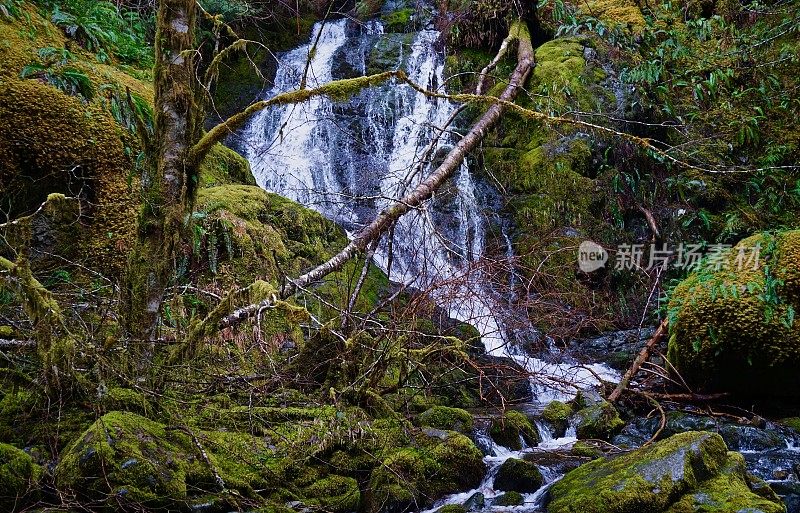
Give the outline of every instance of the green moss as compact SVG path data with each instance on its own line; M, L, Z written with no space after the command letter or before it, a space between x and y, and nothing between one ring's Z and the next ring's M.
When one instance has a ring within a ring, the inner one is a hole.
M619 432L625 424L620 417L614 406L606 401L602 401L582 409L577 412L578 422L576 428L576 432L579 439L593 439L608 440Z
M550 423L553 427L557 436L563 436L568 426L568 420L572 413L572 407L564 402L558 401L552 401L546 406L542 412L543 419Z
M573 455L581 457L598 458L603 456L603 452L595 443L589 442L582 440L578 440L573 446L570 452Z
M39 482L43 474L43 468L34 463L32 457L25 452L5 443L0 443L0 505L8 511L15 510L25 505L27 501L34 499L38 491Z
M126 388L113 387L108 389L101 398L102 406L108 411L126 411L146 415L151 411L152 406L145 396L140 392Z
M443 406L436 406L425 411L417 417L417 423L422 426L427 426L439 429L450 430L465 433L471 433L473 425L472 417L467 411L457 408L451 408Z
M450 504L442 507L436 513L468 513L465 507L461 505L454 504Z
M386 13L381 16L384 26L386 32L407 32L410 28L411 21L415 11L413 8L405 8Z
M800 417L793 417L791 418L786 418L779 421L779 423L788 427L800 433Z
M540 442L540 436L537 429L524 414L513 410L507 412L501 417L494 419L490 430L490 434L493 440L500 445L515 450L520 450L522 447L520 437L528 446L534 446Z
M551 501L548 507L549 513L625 513L633 511L649 511L654 513L663 511L682 495L696 488L698 484L713 476L718 475L728 459L727 449L720 435L703 432L688 432L679 434L650 446L608 460L597 459L570 472L551 488Z
M446 494L471 489L480 483L486 470L480 451L469 438L457 433L451 433L442 440L425 437L419 440L421 446L417 448L406 447L392 452L372 471L367 489L365 508L366 512L375 513L379 511L400 511L417 504L429 504Z
M358 483L354 478L332 475L324 478L304 489L303 496L306 504L319 506L326 511L330 511L334 513L346 513L357 511L359 507L361 495L359 490Z
M519 492L513 491L509 491L496 498L492 503L493 506L519 506L524 504L524 498Z
M785 395L796 396L800 380L796 370L800 360L800 327L793 320L793 312L800 308L800 231L786 231L771 235L757 235L744 240L722 256L719 269L704 267L690 275L673 290L669 301L670 331L668 359L690 384L705 390L725 390L747 395ZM758 250L759 261L746 262ZM744 254L742 269L736 262Z
M740 453L730 452L726 463L718 475L700 484L697 489L685 495L668 509L665 513L718 513L752 511L756 511L764 513L786 513L786 508L779 498L773 493L771 499L761 497L752 492L748 485L744 458Z
M256 181L251 172L248 161L233 150L221 144L216 144L208 153L199 167L199 171L200 187L204 188L230 184L252 185L256 185Z
M509 491L523 493L533 493L543 485L543 476L534 463L514 458L508 458L500 467L495 478L493 487L498 490Z
M169 427L131 413L111 412L98 419L62 456L55 473L57 486L62 490L69 490L86 499L107 501L111 504L146 504L153 507L178 507L195 497L210 493L220 493L214 472L224 481L226 488L254 501L261 497L254 491L276 486L279 481L272 470L276 459L264 440L246 434L226 432L204 432L177 427ZM204 449L208 462L197 446L198 442ZM236 495L228 495L228 499L235 503Z

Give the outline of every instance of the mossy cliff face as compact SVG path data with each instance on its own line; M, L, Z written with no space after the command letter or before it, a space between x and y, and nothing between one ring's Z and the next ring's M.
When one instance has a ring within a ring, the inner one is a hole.
M800 385L797 369L800 364L800 330L793 315L800 307L800 231L788 231L770 235L757 235L744 240L722 255L717 271L713 262L688 277L674 289L669 305L670 327L668 358L685 379L691 384L705 390L733 391L743 395L798 396ZM758 262L750 258L757 254Z
M537 122L522 120L510 113L501 120L497 129L486 139L482 155L482 166L501 184L506 203L505 211L515 223L514 244L522 272L532 278L532 285L543 293L553 294L572 309L570 316L574 323L575 314L601 317L619 298L608 289L607 277L603 274L600 285L576 278L576 248L583 240L592 239L599 243L610 243L620 235L610 222L608 207L613 201L599 170L599 156L603 151L602 142L574 128L564 125L550 127ZM567 111L616 112L625 101L614 96L612 79L605 70L601 49L592 48L603 43L591 39L560 38L543 44L536 51L536 65L527 86L532 95L519 101L524 107L556 115ZM542 306L532 317L545 329L556 335L563 316ZM498 83L490 92L495 95L504 85Z
M750 490L741 455L729 452L721 436L706 432L686 432L638 450L610 459L597 459L570 472L551 488L551 501L548 506L548 513L623 513L646 511L650 513L696 511L716 512L743 511L760 511L764 513L785 513L785 507L775 495L765 498Z

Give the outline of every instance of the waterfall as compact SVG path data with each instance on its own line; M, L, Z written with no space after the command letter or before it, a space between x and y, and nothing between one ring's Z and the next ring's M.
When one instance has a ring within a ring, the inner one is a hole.
M427 97L402 84L389 84L362 91L347 102L337 103L319 96L305 103L264 110L253 119L244 133L246 155L259 185L319 211L354 232L372 219L379 211L411 189L433 169L432 158L450 149L455 142L447 124L457 107L445 99ZM384 239L375 256L376 263L389 273L391 279L427 291L451 317L473 324L481 333L489 351L495 351L504 345L500 327L492 312L496 309L492 297L478 280L466 276L484 253L485 229L477 192L467 164L463 163L452 180L454 187L440 193L423 208L405 215L395 226L390 260L388 242ZM337 78L337 66L348 67L360 75L368 69L369 50L382 35L382 27L377 21L360 28L344 19L315 25L309 43L279 56L275 84L266 97L297 88L304 71L312 44L319 38L308 67L308 87L314 87ZM415 33L408 47L401 44L394 67L405 69L412 80L431 90L444 90L444 57L435 44L440 34L432 29Z

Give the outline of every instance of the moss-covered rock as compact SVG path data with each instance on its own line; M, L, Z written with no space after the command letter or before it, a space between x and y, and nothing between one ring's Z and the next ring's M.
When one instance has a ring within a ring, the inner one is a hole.
M469 433L472 431L473 423L472 416L465 410L458 408L453 408L442 406L436 406L425 411L417 417L417 423L421 426L427 426L440 429Z
M524 504L524 497L518 492L513 491L509 491L501 495L495 499L492 503L493 506L519 506Z
M498 471L493 484L494 489L513 492L526 493L532 493L539 489L543 483L543 476L535 464L527 461L514 458L510 458L503 462Z
M417 448L405 447L394 451L387 455L379 466L372 471L367 488L365 510L370 513L385 512L396 513L406 511L420 504L430 504L437 499L449 493L468 490L477 486L481 481L486 471L481 452L466 436L452 432L442 440L435 438L427 438L420 440L421 446Z
M216 144L208 153L199 167L199 173L200 187L209 187L232 184L247 185L256 185L256 181L251 172L249 162L235 151L221 144Z
M7 511L18 510L39 493L38 486L43 474L43 469L35 463L29 454L8 444L0 443L0 507Z
M644 448L609 459L597 459L570 472L552 487L548 512L553 513L626 513L634 511L657 513L668 511L746 511L750 508L755 511L767 504L762 497L749 491L741 463L741 456L728 452L724 442L719 435L706 432L689 432L679 434ZM725 505L738 504L742 509L702 509L716 501L723 501L724 494L730 494L731 501ZM782 504L769 502L768 509L760 511L784 511ZM679 503L681 508L697 505L701 509L668 509ZM702 505L704 494L708 492L709 503Z
M606 401L602 401L586 407L578 411L576 415L577 419L576 432L579 439L593 439L608 440L619 432L623 428L624 424L617 411L612 404Z
M357 511L359 507L361 496L357 481L350 477L346 477L335 475L330 475L305 488L303 492L304 501L306 504L318 506L322 508L326 511L330 511L334 513L346 513Z
M462 505L454 504L450 504L442 507L436 513L467 513L467 509Z
M548 422L553 426L555 436L558 437L563 436L568 426L569 417L572 415L572 408L569 404L559 401L552 401L546 406L542 412L542 418Z
M511 410L506 412L503 416L493 419L490 431L490 435L495 443L513 450L521 450L523 441L530 446L536 446L541 439L537 428L525 415L519 412Z
M670 330L668 358L685 380L701 390L719 390L735 392L743 395L796 396L800 390L800 375L796 371L800 362L800 327L794 319L794 313L800 309L800 230L751 236L707 263L674 288L669 304Z
M169 427L132 413L111 412L98 419L88 430L65 451L55 471L56 485L62 492L74 494L81 498L115 504L140 504L152 507L179 508L196 498L211 494L220 494L233 503L237 502L236 495L259 501L260 495L254 491L286 486L274 472L277 459L264 440L245 434L225 432L204 432L177 427ZM219 488L222 483L225 490L236 491L232 496Z
M591 441L579 440L571 447L570 453L575 456L593 458L597 458L603 456L603 452L596 444Z

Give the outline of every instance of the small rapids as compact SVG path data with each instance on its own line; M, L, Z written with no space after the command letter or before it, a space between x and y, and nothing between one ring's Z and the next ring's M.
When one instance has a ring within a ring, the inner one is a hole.
M465 161L452 179L425 207L413 211L397 222L391 241L384 239L376 250L375 262L392 280L427 292L451 317L472 324L481 334L487 355L511 359L529 372L532 402L522 408L536 419L541 438L539 445L514 451L493 442L484 425L472 437L483 451L489 472L476 489L445 497L424 513L432 513L445 504L467 504L472 511L511 510L525 512L543 511L549 487L570 469L559 463L577 440L574 418L563 437L553 437L551 426L537 418L546 404L554 400L569 401L578 391L596 388L599 379L618 383L621 374L601 361L609 359L602 350L597 357L577 359L548 343L545 350L532 355L515 345L502 321L513 302L490 288L481 270L489 227L486 220L495 214L485 185L474 177ZM428 98L405 85L392 83L366 89L339 103L319 96L304 103L265 110L256 115L243 133L243 147L259 186L312 208L345 227L351 235L367 224L375 215L420 182L455 144L457 136L451 122L457 107L443 98ZM265 97L296 89L304 76L310 89L334 80L372 73L377 60L390 69L404 69L412 80L431 90L445 91L444 54L437 43L440 33L428 28L412 34L386 34L379 20L360 24L341 19L315 25L308 43L278 55L275 81ZM769 446L750 443L761 435L744 434L739 448L747 459L748 469L788 493L795 489L800 505L800 485L782 471L800 461L800 441L787 436ZM523 506L493 506L491 502L503 493L493 488L499 466L511 457L535 462L546 484L534 493L524 494ZM634 419L619 438L632 448L645 442L655 429L648 419ZM504 232L506 257L514 257L510 237ZM512 271L510 281L520 279Z

